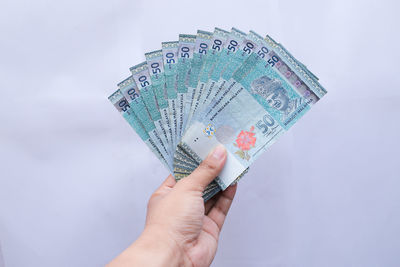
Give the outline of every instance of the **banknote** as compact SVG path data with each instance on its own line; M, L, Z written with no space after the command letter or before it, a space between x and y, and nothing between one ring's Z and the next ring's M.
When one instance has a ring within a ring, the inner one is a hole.
M196 35L181 34L179 35L178 54L177 77L177 87L178 109L178 136L179 140L183 132L183 131L190 108L190 107L186 105L186 96L188 87L188 80L190 79L191 67L196 39Z
M155 93L159 111L162 119L163 125L167 133L168 142L170 145L171 157L175 150L174 143L174 134L170 119L170 110L169 105L167 99L168 99L166 91L165 84L164 68L163 63L162 50L157 50L145 54L146 59L149 70L151 81L151 85Z
M210 100L212 104L205 107L197 116L204 117L208 115L217 105L223 101L231 87L228 82L232 77L233 74L253 52L262 53L265 48L262 44L264 41L262 37L253 31L251 31L245 36L241 36L242 38L236 40L241 41L237 46L237 51L234 53L228 53L232 51L227 51L226 56L220 59L224 62L226 67L222 70L220 78L216 85L217 90Z
M169 110L169 115L171 126L173 133L173 150L175 151L177 143L178 135L178 125L177 102L177 87L176 81L177 71L178 41L173 41L169 42L162 42L162 51L165 81L165 88L167 95Z
M282 50L294 60L295 60L300 67L310 76L310 78L317 82L318 82L319 78L307 68L308 67L294 57L282 44L276 42L273 38L268 35L267 35L265 39L270 43L274 50Z
M150 138L155 144L165 160L168 162L169 169L173 169L173 163L170 155L168 151L167 141L164 136L159 134L153 121L150 116L142 98L141 93L137 87L135 82L132 76L130 76L117 84L121 92L127 100L130 107L133 112L128 114L134 114L139 120L148 134Z
M197 33L196 41L193 56L190 78L188 84L188 91L186 97L186 106L190 108L188 115L186 119L186 125L189 124L194 112L194 108L198 106L199 94L201 93L197 88L199 80L199 75L203 67L205 61L212 37L212 33L206 31L198 30Z
M228 157L225 167L217 179L219 185L223 190L228 186L264 151L271 145L318 101L326 92L321 86L317 83L288 55L282 51L280 56L273 51L263 58L256 53L252 53L235 73L231 82L233 86L222 104L205 118L195 121L186 132L182 139L181 145L189 147L193 154L203 159L207 155L209 150L219 144L224 144L228 152Z
M226 102L223 101L225 97L229 98L233 94L230 90L236 82L235 80L229 80L232 76L233 72L237 69L237 66L241 66L246 58L254 51L259 57L263 58L270 55L269 54L272 50L277 47L286 51L280 44L277 44L274 40L270 39L268 44L266 40L256 33L251 30L244 43L244 51L241 53L236 53L232 58L231 63L229 63L230 69L231 70L225 69L219 82L223 84L221 88L215 96L211 103L201 115L201 117L205 117L213 111L213 110L218 108ZM245 66L241 68L244 70L251 70L250 66L249 68ZM296 60L297 63L303 68L304 64L302 64ZM281 62L277 63L277 67L284 63ZM312 78L316 77L314 74ZM250 52L250 48L252 49Z
M240 46L244 43L246 35L245 33L235 28L232 28L228 36L218 60L215 65L210 74L209 80L206 86L206 91L209 91L209 95L203 108L200 112L198 116L202 116L206 109L214 98L223 90L225 83L220 79L224 71L229 65L233 59L235 54L240 53L239 50Z
M119 89L108 98L111 102L151 150L170 170L177 181L190 175L215 146L223 144L227 150L227 160L223 170L207 187L203 194L205 201L242 178L252 163L287 131L328 92L320 85L318 77L296 58L282 45L267 35L260 35L252 31L245 33L233 27L229 32L215 27L213 32L198 30L196 35L180 34L178 41L161 42L162 48L145 54L146 61L130 68L132 75L117 85Z
M172 144L167 141L173 138L169 136L169 132L167 129L168 125L167 118L161 115L158 105L154 90L151 81L150 74L148 70L148 66L145 61L130 68L131 73L132 71L132 76L139 90L141 96L150 116L151 120L153 121L158 133L162 138L168 149L168 153L172 158L173 152L172 148Z
M198 109L201 109L209 104L208 100L210 99L211 92L215 84L215 81L211 81L210 85L208 82L211 74L215 66L218 61L228 37L229 32L219 28L215 28L212 37L210 46L207 55L199 76L199 80L196 92L198 92L197 97L194 103L193 111L194 115Z
M112 94L108 98L110 101L121 114L123 117L139 136L142 140L157 157L169 170L170 168L167 161L164 157L155 143L150 137L144 127L141 123L139 119L134 113L133 109L129 105L127 99L123 96L122 92L118 89Z
M229 64L237 67L233 68L231 67L229 71L225 70L219 82L223 84L222 85L217 93L211 101L210 105L207 106L199 116L200 117L204 117L208 116L211 112L218 108L225 103L223 99L228 98L234 93L230 91L236 82L232 77L233 73L237 70L238 66L242 67L242 70L246 70L250 71L252 66L243 65L244 61L251 53L255 52L259 57L263 58L270 55L268 54L273 51L271 47L266 41L263 37L252 31L250 32L247 39L254 41L247 44L247 40L245 40L242 53L236 53L232 58L233 62L239 59L240 64L229 63ZM251 51L249 51L248 47L252 47ZM243 73L244 77L247 73Z
M189 171L190 174L197 166L193 164L189 163L186 161L180 159L176 159L175 161L174 159L174 172L175 174L175 169L180 168L178 169L183 169Z
M177 150L174 156L174 176L177 181L184 178L192 173L194 169L198 167L201 162L201 159L197 157L194 153L191 153L189 149L182 149L184 148L178 144ZM203 193L204 202L206 201L219 192L221 189L216 180L214 180L207 186ZM195 168L189 168L177 162L186 162L189 160L194 162Z
M177 168L177 163L179 159L179 154L185 154L192 158L196 161L196 167L201 163L202 159L198 157L199 156L190 149L186 144L181 142L177 147L177 152L180 152L175 154L174 163L175 168L174 169L174 175L177 180L182 179L189 175L193 171L188 168L182 167ZM221 188L217 181L218 181L219 177L218 177L210 183L206 188L203 193L204 202L208 200L216 194L221 191ZM249 168L247 168L230 184L234 184L237 182L248 172Z

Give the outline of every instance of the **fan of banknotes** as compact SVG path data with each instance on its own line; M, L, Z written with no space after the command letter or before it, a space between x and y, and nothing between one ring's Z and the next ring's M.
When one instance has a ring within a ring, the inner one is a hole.
M284 47L269 36L263 37L252 31L245 33L235 28L227 31L216 27L213 32L198 30L196 35L180 34L178 41L162 42L162 49L150 52L145 54L145 61L130 68L131 75L118 84L118 89L108 98L112 103L150 149L173 174L176 180L182 179L192 172L215 146L222 143L228 151L227 161L222 172L204 191L203 196L206 201L221 190L238 181L247 171L249 166L285 132L303 116L327 91L318 83L318 78L288 52Z

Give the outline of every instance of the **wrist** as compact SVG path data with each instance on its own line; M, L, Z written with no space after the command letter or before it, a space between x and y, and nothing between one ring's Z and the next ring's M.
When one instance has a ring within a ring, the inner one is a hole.
M161 227L155 226L146 226L143 232L137 241L138 248L139 248L149 254L150 258L156 256L161 264L160 266L183 266L183 260L184 254L177 242L172 238L170 236L167 229L161 229Z
M157 226L146 226L146 227L141 235L126 251L129 253L136 264L133 266L190 266L189 261L185 257L185 255L178 243L171 236L168 231Z

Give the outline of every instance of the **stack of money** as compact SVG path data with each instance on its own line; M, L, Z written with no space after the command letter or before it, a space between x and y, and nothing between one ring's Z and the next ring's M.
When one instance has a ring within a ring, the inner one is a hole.
M245 33L235 28L227 31L216 27L213 32L198 30L196 35L180 34L178 41L162 42L162 49L150 52L145 54L145 61L130 68L131 75L118 84L118 89L108 98L112 103L150 149L174 176L176 180L182 179L191 173L215 146L222 144L227 148L227 161L222 172L204 191L203 197L206 201L221 190L236 182L247 172L249 165L265 151L285 132L303 116L327 91L318 83L318 78L288 52L284 47L269 36L263 37L252 31Z

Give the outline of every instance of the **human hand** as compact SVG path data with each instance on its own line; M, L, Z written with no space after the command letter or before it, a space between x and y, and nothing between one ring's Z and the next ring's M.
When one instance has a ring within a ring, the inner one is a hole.
M205 204L202 195L204 188L221 172L226 160L226 149L222 146L217 146L192 174L176 183L171 174L153 194L149 201L145 228L141 236L119 256L111 262L109 266L209 266L215 256L220 232L236 191L236 185L230 187L212 198Z

